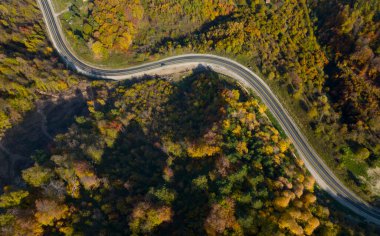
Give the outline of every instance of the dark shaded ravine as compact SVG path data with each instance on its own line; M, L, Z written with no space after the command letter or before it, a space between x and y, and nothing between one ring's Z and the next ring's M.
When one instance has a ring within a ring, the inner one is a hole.
M86 115L88 111L86 102L87 92L85 89L77 89L69 96L61 96L57 98L47 98L43 100L37 101L35 108L27 113L24 117L23 121L7 131L0 142L0 187L11 184L16 184L20 183L20 175L22 170L32 165L34 161L30 158L38 150L47 150L53 142L53 138L56 134L65 132L75 120L76 116Z

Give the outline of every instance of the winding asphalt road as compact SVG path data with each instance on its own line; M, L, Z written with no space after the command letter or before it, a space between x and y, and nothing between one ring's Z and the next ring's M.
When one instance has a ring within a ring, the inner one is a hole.
M103 69L87 63L77 58L68 45L64 36L61 26L50 0L37 0L42 12L50 38L55 48L67 63L73 68L79 72L90 77L117 80L122 80L147 75L161 74L170 71L186 68L193 68L199 65L209 67L213 70L231 77L235 79L247 88L253 89L266 105L275 117L293 143L304 163L316 180L320 187L326 191L341 204L360 216L366 221L380 225L380 210L368 204L346 187L339 180L325 164L308 142L291 117L271 90L261 78L244 66L232 60L217 56L205 54L187 54L168 58L163 60L125 69Z

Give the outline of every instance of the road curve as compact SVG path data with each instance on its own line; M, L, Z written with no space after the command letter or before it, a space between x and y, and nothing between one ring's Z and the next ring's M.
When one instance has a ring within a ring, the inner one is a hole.
M48 0L37 0L45 21L50 38L55 48L69 66L81 73L91 77L115 80L123 80L144 75L150 75L159 74L169 69L178 68L194 67L198 65L206 66L218 72L231 77L235 79L246 87L254 90L270 110L285 132L292 141L301 158L310 172L314 177L321 188L328 192L331 196L344 206L363 218L364 220L375 224L380 225L380 210L368 204L345 186L332 172L322 160L308 142L286 110L283 107L275 95L263 80L253 72L244 66L232 60L214 55L202 54L188 54L172 57L155 62L148 63L125 69L103 69L87 63L77 58L68 45L65 38L59 21L53 9L52 3Z

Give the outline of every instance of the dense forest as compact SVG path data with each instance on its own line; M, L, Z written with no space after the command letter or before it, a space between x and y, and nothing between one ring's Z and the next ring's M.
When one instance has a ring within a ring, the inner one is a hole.
M293 147L259 99L245 92L226 78L212 72L196 72L176 78L147 78L119 83L89 81L69 70L60 60L47 39L42 16L34 0L4 0L0 4L0 174L7 157L2 142L12 138L17 142L21 137L11 137L8 132L26 119L29 112L39 112L35 105L45 100L54 108L56 100L85 94L85 113L70 117L74 122L49 139L29 156L33 164L17 173L17 181L7 181L0 176L0 235L298 235L376 235L379 229L362 222L344 209L319 188L298 158ZM270 1L214 1L126 0L102 1L56 0L55 5L61 11L68 38L80 53L86 53L99 63L104 63L117 54L124 54L133 62L186 52L210 52L234 58L260 72L281 97L292 112L297 112L306 131L310 128L321 149L329 149L326 160L337 173L373 200L379 195L380 156L379 135L379 1ZM62 112L69 111L57 106L53 111L56 120L63 119Z
M50 234L78 235L82 234L99 235L145 235L150 234L169 235L249 235L253 234L266 235L288 234L297 235L311 235L316 233L324 235L359 232L369 234L374 233L375 227L360 228L360 224L351 222L347 227L343 216L341 222L337 221L339 217L319 190L315 188L315 180L306 172L302 162L294 157L292 144L271 123L263 104L251 95L245 94L215 73L195 73L177 82L171 82L158 78L151 78L141 82L114 84L99 82L92 85L94 95L87 101L89 115L76 117L76 122L64 133L57 135L48 148L34 156L35 165L22 171L23 186L6 186L0 198L0 231L2 235Z
M369 187L373 193L379 195L380 190L377 186L380 174L380 78L380 1L349 1L345 4L339 4L339 1L321 1L324 3L312 5L318 18L318 34L321 43L326 49L326 53L330 59L325 71L328 76L325 85L325 90L331 99L332 105L335 111L339 112L340 125L336 128L339 132L334 141L341 148L342 156L342 161L356 176L360 176L359 181L369 182ZM367 164L371 167L368 171L368 176L362 174L366 169ZM346 144L341 144L340 137L346 137Z
M108 4L106 9L96 1L85 3L76 0L61 17L67 30L67 34L81 55L96 63L107 63L108 57L119 59L117 45L117 36L128 32L128 45L125 63L131 63L189 52L213 53L233 58L259 71L284 102L317 150L345 183L365 198L376 203L380 193L378 181L380 174L380 130L379 85L380 61L379 54L380 2L375 0L343 1L308 1L304 0L278 1L274 0L267 4L264 0L248 1L163 1L146 0L136 1L127 0L120 17L112 17L117 9ZM114 33L106 24L115 20L120 24L133 24L126 27L120 27ZM102 39L102 26L108 30L106 39L113 40L115 47L110 47ZM130 14L130 1L135 8L134 14ZM102 50L94 49L94 44L101 46ZM102 58L98 57L100 51L104 52ZM119 65L110 60L109 65ZM99 8L103 11L93 10Z

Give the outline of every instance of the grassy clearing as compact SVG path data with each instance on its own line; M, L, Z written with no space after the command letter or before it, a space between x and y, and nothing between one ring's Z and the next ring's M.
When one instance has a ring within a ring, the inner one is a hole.
M68 8L70 6L71 2L71 0L52 0L53 6L56 13L61 12Z
M363 160L362 160L355 155L349 147L348 147L344 149L344 154L342 157L343 161L342 164L350 171L356 176L362 176L367 177L368 164Z

